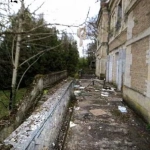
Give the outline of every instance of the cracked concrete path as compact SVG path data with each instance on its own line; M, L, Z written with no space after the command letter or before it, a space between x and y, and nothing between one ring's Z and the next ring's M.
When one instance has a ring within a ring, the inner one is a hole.
M121 93L109 90L103 90L102 85L98 81L93 85L92 80L81 80L76 83L81 87L77 86L75 90L78 91L77 99L77 103L74 109L73 115L70 124L70 126L64 147L64 150L150 150L150 131L146 128L146 124L129 108L124 104L122 100ZM73 126L71 127L72 122Z

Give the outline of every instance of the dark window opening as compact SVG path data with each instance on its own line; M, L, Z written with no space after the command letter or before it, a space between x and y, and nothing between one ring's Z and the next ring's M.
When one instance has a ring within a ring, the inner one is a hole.
M118 3L118 8L117 19L116 26L116 30L119 30L121 26L122 16L122 1L120 1L119 5Z
M99 44L99 39L98 42L98 47L100 43Z

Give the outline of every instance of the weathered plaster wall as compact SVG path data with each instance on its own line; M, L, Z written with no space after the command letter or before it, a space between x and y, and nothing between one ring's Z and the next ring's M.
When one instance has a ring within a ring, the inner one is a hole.
M150 36L146 36L140 40L134 42L134 41L129 45L127 47L127 54L125 78L125 81L123 91L123 96L125 101L137 112L149 123L150 123Z
M131 69L132 59L131 46L128 46L126 50L126 57L125 68L125 72L124 85L127 85L125 86L131 87L131 76L130 69L131 71L130 67Z
M39 109L35 112L22 124L4 141L6 145L9 144L13 145L13 146L12 150L36 150L49 149L53 149L53 143L55 143L61 126L63 117L66 111L70 97L72 93L73 83L74 82L70 81L65 84L59 89L42 105L41 105Z
M115 49L119 47L125 43L126 43L127 37L127 30L126 29L122 31L120 31L122 32L115 37L114 38L114 39L109 42L109 51L113 51Z
M96 56L97 60L96 65L96 76L97 76L101 79L107 78L106 77L106 63L107 59L108 43L108 35L109 33L108 28L109 30L108 25L109 25L108 22L109 21L108 17L108 13L107 4L105 3L101 4L101 9L99 14L98 23L98 33L99 31L98 37L97 39L99 44L97 48Z
M123 86L123 96L125 101L132 105L134 109L138 112L150 123L150 104L149 106L150 100L150 0L134 0L126 1L122 0L122 16L121 27L118 29L116 29L116 25L118 16L118 8L119 8L117 4L119 4L120 0L109 0L110 24L110 28L109 32L111 33L109 39L109 55L107 61L107 81L112 82L118 86L120 91L120 82L122 77ZM121 51L125 51L125 57L120 57Z
M149 123L150 123L150 98L145 96L131 88L124 86L123 89L123 98L128 105L140 115Z
M143 95L145 91L146 93L146 85L145 80L147 79L148 73L148 64L146 62L146 52L149 48L149 37L147 37L139 41L132 44L131 48L132 58L132 62L130 70L131 78L131 87L136 90L142 93Z
M96 69L95 73L97 77L100 77L100 65L101 67L100 62L100 60L97 56L96 63Z
M127 33L128 31L127 37L128 41L126 43L127 49L126 53L127 53L126 61L125 80L123 91L123 96L125 101L138 113L148 122L150 123L150 9L149 11L150 5L150 0L142 1L137 0L137 3L135 3L134 7L130 10L128 18L128 26Z
M148 75L146 81L145 79L146 87L146 92L144 93L149 99L150 97L150 35L149 37L149 48L146 52L146 62L148 66Z
M133 10L134 22L133 33L132 31L133 35L133 36L137 36L137 35L145 30L149 27L150 27L150 1L148 0L141 0L136 6Z

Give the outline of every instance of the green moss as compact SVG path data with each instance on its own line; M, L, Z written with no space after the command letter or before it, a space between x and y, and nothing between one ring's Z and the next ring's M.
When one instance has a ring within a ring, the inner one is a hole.
M127 94L123 94L123 98L124 100L130 108L132 108L135 112L137 114L146 122L148 123L149 122L150 124L150 116L148 115L148 111L142 106L138 103L136 101L134 98L138 97L136 96L135 96L137 92L130 89L129 90L132 92L128 92L128 89L127 90L124 86L124 93L129 93ZM138 94L140 94L139 92Z

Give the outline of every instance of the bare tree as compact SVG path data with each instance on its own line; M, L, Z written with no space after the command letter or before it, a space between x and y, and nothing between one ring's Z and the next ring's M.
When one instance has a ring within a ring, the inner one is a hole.
M11 52L10 56L13 67L12 78L11 88L9 106L9 110L11 110L13 109L15 105L16 93L23 78L25 74L38 60L44 53L54 49L60 46L62 44L61 43L58 45L53 47L49 47L41 48L43 49L29 58L25 60L19 64L20 54L20 52L21 48L29 46L28 45L28 43L33 44L34 44L35 41L43 40L48 38L53 35L53 32L49 33L37 33L34 31L42 27L51 25L53 24L49 24L42 22L42 23L32 27L28 30L23 31L23 25L29 25L27 20L26 20L25 16L26 11L31 4L30 4L25 8L24 0L21 0L21 7L15 19L16 26L11 28L9 28L10 24L10 21L14 21L11 19L14 19L11 15L9 3L5 2L6 1L2 2L0 9L2 10L0 16L1 21L0 26L0 30L1 40L2 42L4 37L8 34L12 36L13 36L12 41L11 40L12 44ZM28 65L21 77L19 82L17 82L18 68L25 64L26 62ZM35 14L41 7L44 4L42 3L38 8L31 13L31 15ZM32 38L29 39L28 35L29 36L35 37L34 39ZM35 60L30 63L28 62L32 60L34 59ZM10 1L13 2L19 2L17 1Z
M32 45L36 44L34 42L38 40L44 40L48 38L53 35L53 32L48 33L36 32L36 30L41 28L44 27L53 26L51 25L59 26L57 25L68 27L78 27L88 22L88 13L85 22L79 25L68 25L56 23L51 24L53 23L42 22L41 24L37 24L34 26L30 26L30 28L26 30L22 30L24 25L29 25L28 20L27 21L25 17L26 15L26 10L30 7L31 3L25 7L25 5L24 0L20 0L21 2L21 7L19 11L16 16L16 20L15 21L16 25L11 28L9 28L10 24L10 21L14 21L10 11L12 11L9 5L10 4L4 1L3 4L2 2L3 6L1 9L2 9L4 13L2 14L0 19L3 20L0 24L0 32L1 40L2 42L6 35L10 35L13 36L12 40L12 44L10 58L12 63L13 69L12 78L11 89L10 98L9 109L11 110L14 108L15 104L16 93L23 78L26 72L37 62L39 58L43 56L43 54L60 46L62 43L56 46L52 47L45 47L45 45L40 45L43 49L37 52L39 53L33 55L22 62L19 61L21 48L23 48L29 46L28 44ZM25 70L21 77L19 82L17 81L18 71L19 67L21 67L25 64L28 64L28 66ZM89 32L89 36L94 37L95 33L94 29L94 22L93 24L91 19L88 24ZM32 11L31 15L35 15L38 10L43 6L43 2L36 10ZM19 2L20 1L14 0L10 2L15 3ZM31 62L29 61L34 60Z
M96 39L98 32L97 23L96 25L97 21L97 16L95 16L90 18L89 18L86 24L87 28L87 37L92 40L96 40Z
M15 58L13 62L15 63L13 63L13 67L12 82L11 87L10 100L9 107L10 111L12 109L12 105L16 104L15 103L16 89L17 72L18 70L19 57L20 53L20 49L21 45L20 46L21 38L21 34L18 34L17 36L16 47ZM18 15L19 19L19 23L18 32L22 32L23 29L22 28L23 19L24 9L24 0L22 0L21 3L21 9L19 11L19 17ZM13 50L12 51L13 53Z

